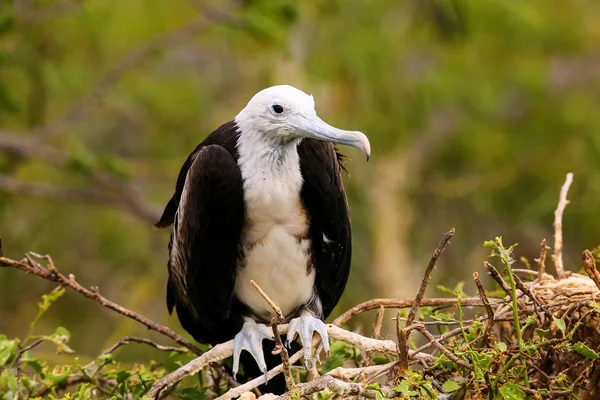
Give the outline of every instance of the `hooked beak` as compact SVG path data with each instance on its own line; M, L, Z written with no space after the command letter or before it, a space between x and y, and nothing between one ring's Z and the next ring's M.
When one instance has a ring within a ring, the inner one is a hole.
M315 115L311 116L306 116L298 115L295 120L291 125L296 131L299 136L325 141L337 144L355 147L361 149L366 155L368 161L370 157L370 143L366 135L358 131L347 131L336 128L328 124Z

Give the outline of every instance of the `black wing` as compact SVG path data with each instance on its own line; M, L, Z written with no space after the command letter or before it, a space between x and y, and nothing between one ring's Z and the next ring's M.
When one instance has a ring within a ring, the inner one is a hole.
M305 139L300 143L299 150L301 170L304 181L301 195L310 219L311 252L313 264L316 268L316 276L315 287L323 308L324 319L329 315L339 300L345 288L350 270L351 254L351 227L348 206L341 175L343 168L341 161L341 156L337 153L333 144L321 141Z
M197 147L185 162L179 175L174 196L167 205L157 227L165 227L174 222L169 249L169 277L167 289L167 302L170 312L175 307L182 326L198 341L204 343L216 343L230 339L231 333L241 324L236 315L232 315L232 309L235 305L233 293L240 238L244 219L243 184L241 174L236 159L237 154L232 154L236 138L235 126L231 125L228 130L216 131ZM211 144L216 142L222 145Z

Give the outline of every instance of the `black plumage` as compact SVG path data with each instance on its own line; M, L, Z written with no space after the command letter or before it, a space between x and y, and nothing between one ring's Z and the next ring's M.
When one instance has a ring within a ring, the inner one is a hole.
M156 227L164 228L174 224L169 245L167 304L170 312L175 308L182 326L200 343L217 344L232 339L241 328L244 316L252 315L251 311L236 298L234 291L236 271L244 256L241 243L245 214L242 177L238 163L239 156L236 144L240 134L235 122L231 121L221 126L196 147L183 164L177 180L175 191ZM322 319L327 318L342 295L349 275L351 254L351 231L348 207L341 176L343 168L341 158L332 143L311 139L303 139L297 147L303 181L300 197L308 218L311 268L316 268L315 291L322 305ZM270 352L265 351L269 365Z

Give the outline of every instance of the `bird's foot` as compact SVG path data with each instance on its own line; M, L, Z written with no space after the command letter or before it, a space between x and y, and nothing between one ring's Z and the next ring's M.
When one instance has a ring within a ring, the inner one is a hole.
M288 348L297 335L299 336L303 347L303 354L305 362L305 366L309 371L314 365L314 360L312 356L312 343L313 335L315 331L321 336L321 344L317 350L314 357L317 358L321 349L323 349L328 357L329 353L329 344L327 328L323 321L307 313L299 317L292 319L289 323L287 338L287 344Z
M274 340L273 332L269 327L263 324L257 324L253 321L246 321L243 325L242 329L235 337L233 347L233 376L235 378L239 368L239 362L240 356L243 350L248 351L256 361L259 368L263 373L265 378L265 383L268 383L267 369L262 346L262 341L265 339Z

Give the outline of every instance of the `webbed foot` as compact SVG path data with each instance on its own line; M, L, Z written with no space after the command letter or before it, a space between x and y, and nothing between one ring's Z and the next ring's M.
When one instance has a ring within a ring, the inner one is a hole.
M263 373L265 377L265 383L268 383L267 372L267 367L264 356L262 345L263 339L275 340L271 328L263 324L257 324L253 321L246 321L243 325L242 330L234 337L233 352L233 377L235 378L239 368L239 361L241 353L244 350L248 351L255 360L259 368Z
M296 335L299 335L303 348L303 354L305 362L305 367L310 370L314 365L314 361L312 355L312 341L314 332L317 332L321 337L321 344L315 354L315 358L318 358L318 355L321 349L325 350L327 357L329 354L329 344L327 328L323 321L307 313L305 313L299 317L295 318L290 321L287 336L287 346L289 347L291 342L295 339Z

